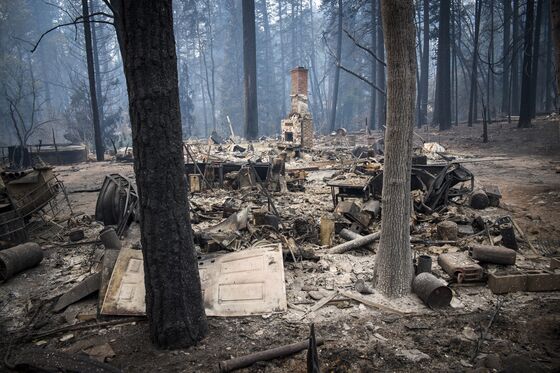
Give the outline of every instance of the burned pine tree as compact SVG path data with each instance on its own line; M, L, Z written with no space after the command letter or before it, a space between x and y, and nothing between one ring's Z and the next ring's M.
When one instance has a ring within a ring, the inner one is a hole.
M256 69L256 47L255 24L255 5L254 0L242 0L243 36L243 55L244 77L244 102L245 124L245 135L247 139L252 140L257 139L258 135L258 119Z
M440 5L437 56L436 91L435 105L433 122L439 125L439 130L445 130L451 128L451 88L450 59L450 0L441 0Z
M555 63L556 83L556 92L560 91L560 2L556 1L551 1L550 8L550 14L551 30L555 53L555 57L554 59Z
M412 0L382 0L381 5L385 44L387 48L387 124L385 134L385 156L382 198L384 207L379 246L374 271L374 284L384 294L395 297L402 296L409 292L413 275L412 258L410 247L410 231L409 224L412 204L410 190L412 159L412 141L415 118L416 63L414 16Z
M531 127L531 116L532 86L531 79L533 75L532 55L533 51L533 36L534 14L534 0L528 0L526 4L526 16L524 34L524 40L522 72L521 98L520 105L520 111L518 125L519 128L526 128Z
M88 76L89 82L90 99L92 108L92 113L94 132L96 156L97 161L104 161L104 149L100 123L100 115L98 101L98 95L95 76L93 49L88 0L82 0L82 4L84 32L86 52Z
M329 127L328 127L331 132L335 130L336 122L336 117L339 88L340 74L341 55L342 45L342 27L343 11L342 0L338 0L337 21L337 32L336 55L336 64L335 73L333 81L332 96L330 109L329 122Z
M480 23L481 14L482 6L482 0L475 0L475 27L474 36L472 64L470 82L469 102L468 113L468 126L472 126L473 122L476 121L477 113L477 102L478 80L478 62L479 56L478 51L479 45Z
M150 336L155 345L165 348L175 348L191 346L201 340L207 333L207 328L196 256L191 229L183 158L176 54L173 30L172 1L152 1L112 0L111 5L115 14L115 23L122 55L129 96L129 109L133 135L134 167L139 195L141 219L141 238L144 261L146 296L146 311L150 325Z
M430 47L429 43L430 37L429 33L430 29L429 4L429 0L423 0L423 29L422 58L420 68L420 85L418 88L420 101L419 105L420 111L418 124L420 126L427 123L429 82L429 53Z

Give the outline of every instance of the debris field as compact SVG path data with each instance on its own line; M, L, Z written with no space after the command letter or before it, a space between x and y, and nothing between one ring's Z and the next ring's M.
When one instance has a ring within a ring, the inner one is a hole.
M209 335L201 344L186 350L162 351L150 346L146 320L137 192L135 188L132 153L117 154L112 161L54 166L39 161L26 171L2 171L0 222L0 349L8 367L62 367L79 371L228 371L247 366L249 371L277 372L305 370L310 327L314 328L316 357L325 371L554 371L560 369L560 168L559 151L545 143L522 141L521 136L539 138L555 124L554 118L541 118L534 128L514 132L506 121L492 129L490 143L481 145L475 135L480 128L457 128L442 134L423 127L415 136L411 191L412 198L411 241L416 275L412 285L413 293L401 299L386 299L370 284L382 217L383 133L338 133L314 138L312 148L270 138L251 143L214 135L207 141L185 141L185 174L188 180L190 212L206 313L209 317ZM272 352L247 356L248 364L234 359L273 348Z

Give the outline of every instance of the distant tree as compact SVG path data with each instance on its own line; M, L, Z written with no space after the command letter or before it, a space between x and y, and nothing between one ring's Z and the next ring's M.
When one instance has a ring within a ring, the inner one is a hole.
M133 139L134 165L139 195L141 219L140 223L142 248L144 259L146 298L146 313L149 321L151 339L157 346L165 348L178 348L190 346L201 340L207 334L207 324L204 309L196 255L189 215L187 187L184 171L179 100L176 51L173 29L172 0L153 1L149 0L112 0L110 3L115 15L115 23L122 55L129 96L129 108Z
M550 7L551 25L551 30L555 53L555 62L554 60L556 79L556 92L560 92L560 1L551 1Z
M535 23L533 35L534 40L533 43L532 60L531 65L532 67L530 83L531 81L530 108L531 118L534 118L536 114L537 88L539 66L541 30L542 21L543 5L543 0L537 0Z
M556 92L560 92L560 1L550 1L550 29L552 33L552 39L554 43L554 64L556 67Z
M412 206L410 190L412 157L412 142L415 119L416 63L414 13L413 0L381 0L381 6L385 43L387 51L387 122L385 134L385 157L382 198L384 206L380 240L374 270L374 283L379 291L391 297L399 297L409 293L413 276L412 253L410 246L410 217Z
M40 115L47 100L42 98L42 94L40 93L39 82L35 77L30 62L28 68L23 70L23 65L19 67L4 85L4 93L8 106L10 120L19 142L20 147L26 147L30 138L46 124L52 122L52 119L40 120Z
M526 14L524 34L524 44L523 63L522 76L521 97L519 118L518 125L519 128L526 128L531 127L531 103L532 85L531 80L533 72L532 60L533 46L534 4L534 0L527 0L526 7Z
M502 53L502 74L501 107L502 114L510 112L511 103L510 102L510 76L511 52L512 48L510 34L512 15L511 0L503 0L503 26L504 30L503 34Z
M450 61L450 0L440 0L439 23L437 57L436 88L436 94L433 123L439 124L439 130L448 130L451 126L451 84Z
M342 27L343 11L342 0L338 0L337 17L337 31L336 38L337 36L336 51L336 63L335 74L333 80L332 96L330 109L329 124L329 129L331 132L335 130L336 122L336 117L339 88L340 72L340 68L342 48Z
M255 140L258 136L258 113L257 96L256 53L255 18L255 4L254 0L242 0L243 30L243 54L244 76L244 102L245 124L245 137L250 140Z
M428 103L429 81L429 63L430 47L429 43L430 37L430 25L429 4L429 0L423 0L423 28L422 57L420 71L420 80L419 93L420 101L419 105L420 109L420 116L418 124L422 125L427 123L427 109Z
M94 131L96 155L97 161L104 161L104 149L100 123L97 88L95 80L95 75L92 36L91 34L90 21L90 15L88 3L88 0L82 0L83 21L86 52L88 76L89 81L90 99L92 110L92 114Z
M482 8L482 0L475 0L475 25L472 58L472 63L470 79L469 104L468 117L468 126L472 126L473 122L476 121L477 111L476 105L477 103L478 77L479 44L480 23Z

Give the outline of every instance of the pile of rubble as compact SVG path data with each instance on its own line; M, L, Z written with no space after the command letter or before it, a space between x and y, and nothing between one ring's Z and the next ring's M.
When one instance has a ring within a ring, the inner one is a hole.
M476 159L459 160L444 154L437 144L418 149L413 161L411 188L414 209L410 223L411 241L416 275L412 285L413 291L427 307L409 298L403 302L386 299L371 287L371 275L383 212L383 162L382 141L376 140L365 146L349 146L348 134L342 132L318 139L312 150L281 146L271 141L262 141L245 146L216 139L208 143L185 143L185 168L190 196L190 211L207 316L246 316L282 313L295 322L310 317L330 303L343 310L354 303L383 312L403 316L430 312L431 308L453 306L454 287L487 284L494 294L522 291L560 291L560 264L553 251L548 267L532 258L542 255L512 218L500 208L501 194L496 186L479 184L466 165ZM75 214L67 219L63 231L46 239L33 235L18 238L19 245L0 252L0 281L6 281L43 260L43 250L50 248L88 248L88 269L82 266L44 301L53 314L61 314L69 326L90 321L117 322L135 322L145 314L144 270L138 222L138 198L133 181L120 174L110 174L105 177L98 194L94 215ZM20 217L26 217L26 207L13 202L15 191L29 179L53 181L58 187L40 187L66 196L63 186L49 169L37 169L15 176L9 172L1 173L5 184L0 184L0 191L10 203L5 211L19 210ZM72 328L64 327L34 332L32 340L39 341L53 334L73 335ZM104 361L111 356L110 346L97 346L89 355ZM52 199L33 204L33 214L38 214ZM21 243L32 238L37 242Z

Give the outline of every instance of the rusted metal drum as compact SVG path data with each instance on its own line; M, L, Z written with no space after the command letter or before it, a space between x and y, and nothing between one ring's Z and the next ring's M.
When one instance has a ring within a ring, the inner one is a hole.
M444 307L449 305L452 299L452 291L436 277L430 273L425 272L419 274L414 278L412 286L413 292L419 296L423 300L425 304L432 308Z
M29 242L4 250L0 251L0 283L7 280L23 270L37 266L43 259L43 252L40 246L37 243Z

